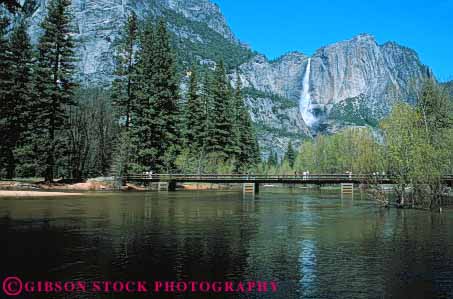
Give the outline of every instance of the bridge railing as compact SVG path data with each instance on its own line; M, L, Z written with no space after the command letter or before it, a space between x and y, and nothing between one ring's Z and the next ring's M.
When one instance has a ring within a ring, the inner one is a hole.
M319 181L326 180L331 181L335 180L342 181L346 180L363 181L369 180L373 178L383 180L390 179L388 176L373 174L369 175L365 174L306 174L284 175L274 175L252 174L152 174L146 173L144 174L132 174L127 176L125 180L200 180L217 180L221 181L230 180L266 180L270 181L272 180L276 181L289 180L302 180Z

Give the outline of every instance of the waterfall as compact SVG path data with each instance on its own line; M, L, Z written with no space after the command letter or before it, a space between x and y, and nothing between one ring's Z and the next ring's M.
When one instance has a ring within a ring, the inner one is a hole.
M300 110L302 117L307 125L311 128L316 122L316 118L312 113L310 109L311 104L310 85L311 60L311 58L308 59L306 70L305 73L303 80L303 88L300 100Z

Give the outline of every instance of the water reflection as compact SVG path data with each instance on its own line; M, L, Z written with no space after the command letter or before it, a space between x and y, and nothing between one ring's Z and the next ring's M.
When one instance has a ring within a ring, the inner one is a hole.
M440 215L417 211L380 209L375 203L357 197L353 200L335 195L293 192L264 192L253 200L234 193L200 193L192 192L133 194L96 194L82 199L0 200L0 250L1 280L7 275L16 275L29 280L170 280L246 281L251 280L278 281L279 292L275 294L227 295L216 294L202 298L415 298L452 297L453 277L453 235L449 228L453 223L453 214L449 211ZM52 298L150 298L144 295L71 295L55 294ZM179 296L171 295L158 298L200 298L200 294L184 294ZM32 296L40 299L50 296Z
M303 294L307 295L311 292L313 287L315 287L316 271L316 246L314 240L303 240L301 243L302 250L300 258L300 263L302 278L300 282L302 290L303 290Z

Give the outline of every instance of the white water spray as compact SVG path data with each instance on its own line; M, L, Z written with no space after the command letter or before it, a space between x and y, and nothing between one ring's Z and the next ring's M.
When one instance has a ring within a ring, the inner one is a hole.
M316 118L312 113L310 109L311 104L310 85L311 60L311 58L308 59L308 60L306 69L303 81L303 88L300 100L300 110L302 117L307 125L311 127L315 124L317 120Z

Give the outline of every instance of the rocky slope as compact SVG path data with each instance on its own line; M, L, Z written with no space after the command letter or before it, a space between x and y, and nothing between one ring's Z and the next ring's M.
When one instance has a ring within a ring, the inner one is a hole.
M453 81L450 81L442 83L442 85L445 89L447 93L451 95L453 98Z
M268 155L271 151L276 152L282 157L287 147L290 139L297 147L303 139L311 137L311 133L303 119L299 109L299 105L298 101L291 100L272 93L261 92L252 88L245 88L243 92L253 121L255 125L256 130L261 149L264 155Z

